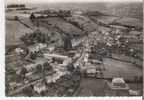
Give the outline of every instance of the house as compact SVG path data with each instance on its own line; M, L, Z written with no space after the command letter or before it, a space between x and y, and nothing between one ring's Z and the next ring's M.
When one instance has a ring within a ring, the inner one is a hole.
M45 52L44 57L50 59L48 58L53 58L55 61L60 62L62 62L58 64L61 64L61 66L65 66L72 62L72 60L67 56L60 55L56 54L49 54L46 53Z
M45 80L46 78L46 83L48 84L53 82L54 83L60 78L64 75L66 74L66 72L62 72L58 70L57 71L57 72L53 74L46 77Z
M46 58L50 58L48 57L55 58L59 58L64 60L69 58L67 57L69 56L65 56L56 54L51 54L45 53L44 56Z
M85 64L86 68L85 67L85 72L84 72L86 77L90 77L103 78L103 74L104 68L101 64L102 63L97 64L99 63L93 64L89 62L90 63L87 63Z
M47 44L42 43L38 43L33 45L32 45L28 47L29 52L33 53L38 52L42 49L46 48L47 46Z
M41 65L42 69L45 68L42 66L46 63L48 63L50 62L46 59L41 58L37 58L37 59L32 62L34 63L29 63L24 65L23 67L29 72L33 72L37 70L37 66L40 65Z
M14 90L17 86L17 83L15 82L10 82L9 84L10 90Z
M39 47L40 46L34 45L30 46L29 45L28 50L31 54L32 53L38 52L40 50Z
M82 15L84 13L82 11L78 10L72 10L71 12L73 16Z
M113 77L112 82L107 82L109 81L106 82L105 95L108 96L128 96L129 94L129 87L127 83L125 83L124 79L120 77L121 78L117 77L119 78L114 78Z
M34 91L38 93L38 94L42 94L40 93L43 92L47 90L46 85L43 83L40 82L34 85Z
M86 68L85 77L95 77L96 75L96 69L94 68L88 68L87 70Z
M48 48L47 48L49 52L51 52L55 50L55 46L48 46Z
M47 44L43 43L38 43L39 48L42 49L47 47Z
M111 25L109 26L115 29L125 30L129 29L128 28L124 26L118 25Z
M20 54L24 52L25 51L21 48L16 48L15 50L16 54Z
M24 65L24 68L28 71L29 71L33 70L36 66L36 65L32 63L33 64Z
M94 59L89 59L89 63L90 62L93 64L99 64L97 65L102 64L102 61Z
M88 57L89 57L88 53L86 53L84 58L84 62L87 63L88 61Z
M131 90L130 88L129 93L129 95L134 96L139 96L140 95L140 91L138 90Z

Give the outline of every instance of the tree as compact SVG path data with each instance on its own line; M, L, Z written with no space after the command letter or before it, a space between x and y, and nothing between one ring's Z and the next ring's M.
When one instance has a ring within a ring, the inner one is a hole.
M5 91L7 95L9 91L10 90L9 87L10 87L8 83L6 81L5 86Z
M17 16L14 17L15 20L19 20L19 17Z
M27 69L23 67L21 70L20 74L25 75L27 73Z
M23 91L27 96L33 96L33 89L30 85L28 88L27 86L24 90L23 88Z
M25 74L28 72L26 68L23 67L21 70L20 74L23 80L25 78Z
M30 53L30 58L33 60L35 60L37 56L37 54L35 53Z
M69 36L66 36L63 38L64 42L64 49L67 50L72 49L72 45L71 40Z
M43 64L44 70L52 70L52 66L47 62Z
M73 64L71 64L67 66L67 70L71 72L73 72L75 68L74 68Z
M30 16L30 18L33 22L33 18L34 20L36 18L33 12Z
M38 72L42 72L43 68L44 67L40 64L39 63L36 67L36 68Z
M29 45L33 44L33 41L32 34L30 34L26 33L26 34L20 37L20 39L23 43L24 41L24 44Z

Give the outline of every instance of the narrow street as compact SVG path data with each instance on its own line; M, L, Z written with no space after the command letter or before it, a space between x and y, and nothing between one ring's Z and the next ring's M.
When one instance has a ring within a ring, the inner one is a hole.
M103 79L89 78L84 78L83 75L80 83L80 86L79 87L74 95L77 96L104 96L104 91L105 81ZM89 49L90 44L88 43L91 43L93 41L92 37L93 37L91 33L90 33L88 37L86 37L83 43L83 47L81 56L77 61L77 62L80 66L81 69L84 67L82 63L85 62L83 61L86 53L86 49ZM97 38L96 40L100 40L98 39L100 35L100 34L96 34Z

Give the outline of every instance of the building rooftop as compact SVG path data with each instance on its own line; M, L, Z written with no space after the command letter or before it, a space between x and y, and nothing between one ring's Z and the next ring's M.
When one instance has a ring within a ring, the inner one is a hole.
M64 59L68 59L68 57L66 56L61 55L57 54L46 54L48 53L44 54L44 55L46 58L49 57L59 58Z
M118 83L125 84L125 82L123 78L113 78L112 81L112 83Z
M108 82L108 87L112 90L129 90L129 88L128 84L126 84L123 78L113 78L112 82L110 82L112 83Z

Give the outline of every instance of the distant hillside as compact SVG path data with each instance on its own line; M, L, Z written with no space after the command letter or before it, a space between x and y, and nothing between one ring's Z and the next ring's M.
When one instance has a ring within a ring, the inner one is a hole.
M93 16L101 16L106 15L98 11L88 11L84 13L84 15Z
M25 8L26 7L25 4L9 4L8 3L7 8Z
M143 19L143 7L142 2L125 3L110 3L106 2L104 3L57 3L41 4L28 4L28 6L33 7L39 7L39 9L53 9L57 10L60 9L78 9L84 11L98 11L102 13L108 14L112 15L111 14L119 16L135 17L136 18Z
M125 16L130 17L137 18L142 20L143 18L143 7L142 3L124 3L126 4L122 3L118 4L119 3L116 3L112 4L107 4L106 6L107 10L105 10L105 12L111 14L119 16Z

